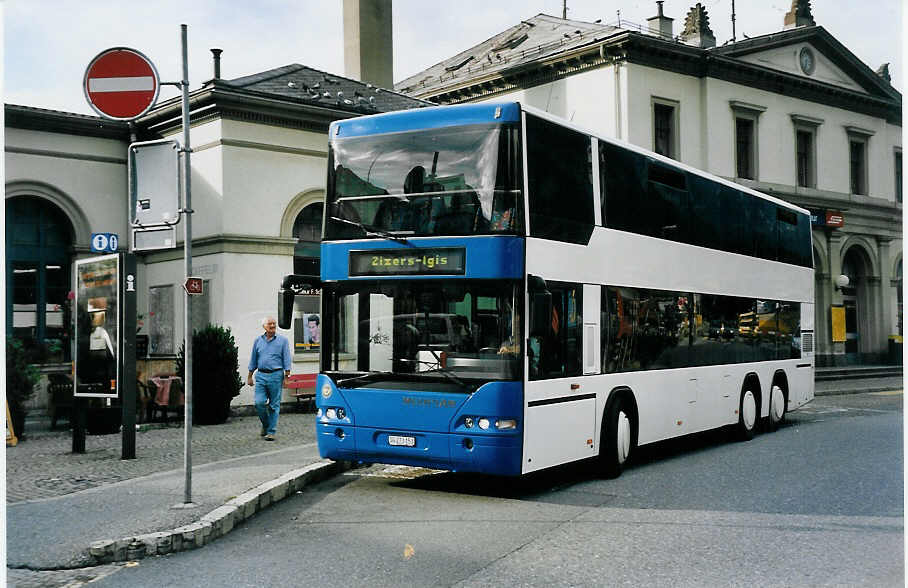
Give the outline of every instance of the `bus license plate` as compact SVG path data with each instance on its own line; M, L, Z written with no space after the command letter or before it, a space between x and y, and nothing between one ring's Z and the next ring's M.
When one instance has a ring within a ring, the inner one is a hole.
M415 437L409 436L401 436L389 435L388 439L389 445L394 446L415 447Z

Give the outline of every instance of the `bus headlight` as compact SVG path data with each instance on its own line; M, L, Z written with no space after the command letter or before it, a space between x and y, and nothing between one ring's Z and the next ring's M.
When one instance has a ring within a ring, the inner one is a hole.
M464 426L467 428L472 428L474 425L474 421L473 417L465 417L464 422Z
M502 430L516 429L517 424L516 419L499 419L501 420L496 420L495 425L497 429Z
M488 418L479 418L478 424L479 428L483 430L487 430L490 426L490 422Z
M337 412L335 408L327 408L325 412L325 416L329 419L333 419L331 420L337 419Z
M321 389L321 394L323 398L327 399L331 396L333 392L332 387L329 382L325 382Z

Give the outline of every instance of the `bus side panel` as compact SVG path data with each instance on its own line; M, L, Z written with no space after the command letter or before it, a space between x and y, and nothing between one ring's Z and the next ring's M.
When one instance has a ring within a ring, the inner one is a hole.
M591 389L571 390L571 385L589 379L578 377L570 379L536 381L527 383L527 403L525 421L525 426L523 472L526 473L576 460L595 456L596 398Z

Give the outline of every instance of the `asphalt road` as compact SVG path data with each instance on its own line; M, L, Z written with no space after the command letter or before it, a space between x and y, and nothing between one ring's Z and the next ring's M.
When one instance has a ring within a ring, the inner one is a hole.
M142 560L137 566L99 569L97 586L496 586L725 586L732 585L839 586L904 586L904 558L902 399L901 393L823 397L789 417L784 427L744 443L730 442L721 431L643 450L619 480L591 478L585 464L563 468L517 481L383 466L350 471L275 506L220 540L198 551Z

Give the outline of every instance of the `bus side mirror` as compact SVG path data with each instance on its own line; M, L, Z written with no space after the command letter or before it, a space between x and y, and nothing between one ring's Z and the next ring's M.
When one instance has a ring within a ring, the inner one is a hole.
M542 278L533 275L529 275L527 281L529 294L530 314L529 336L543 336L547 335L551 327L552 307L552 295L547 289L546 283Z
M287 288L281 288L278 292L278 326L282 329L287 329L291 328L295 295L294 290Z
M535 292L530 295L530 305L531 311L529 333L531 337L536 336L545 337L551 328L552 318L552 296L550 292Z

